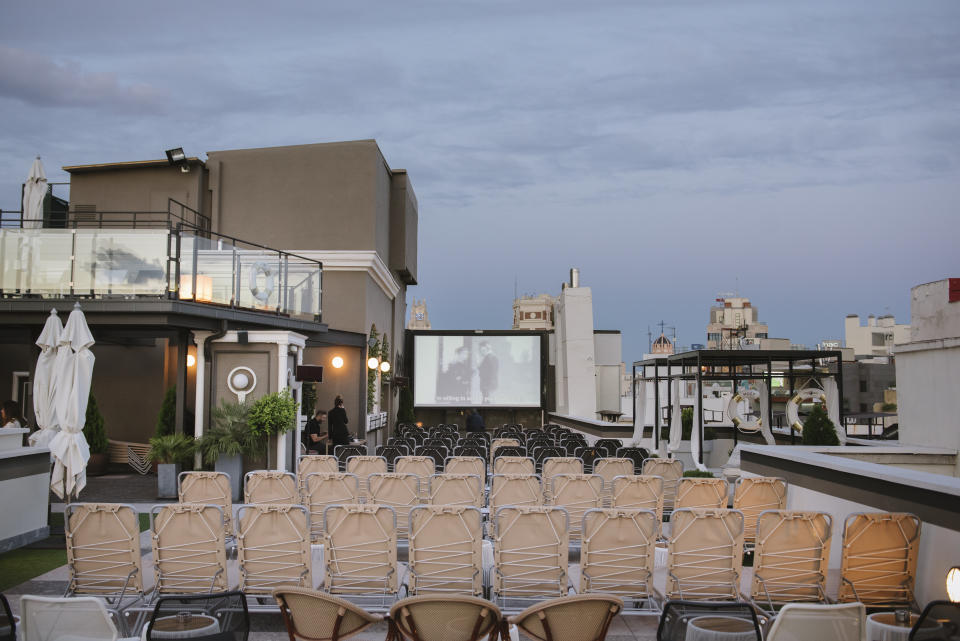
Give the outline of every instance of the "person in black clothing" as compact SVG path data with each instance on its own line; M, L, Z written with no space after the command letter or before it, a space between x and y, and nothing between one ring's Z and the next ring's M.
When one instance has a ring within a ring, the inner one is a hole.
M481 432L485 431L485 424L483 418L475 408L469 411L466 417L466 432Z
M335 400L334 408L330 410L328 414L329 428L329 438L332 446L343 445L348 445L351 441L351 436L347 428L348 419L344 407L344 402L342 396L338 395Z
M312 418L308 420L302 433L303 443L307 453L323 453L327 434L324 425L327 415L326 411L318 409Z

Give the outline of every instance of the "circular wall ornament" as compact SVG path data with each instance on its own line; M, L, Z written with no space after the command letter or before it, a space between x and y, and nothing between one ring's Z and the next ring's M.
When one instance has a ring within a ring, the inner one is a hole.
M251 265L249 275L249 289L254 298L265 305L275 289L275 276L272 267L263 261L257 261ZM259 275L264 274L264 285L261 289L259 285Z
M236 394L240 403L244 402L247 395L255 389L257 384L257 379L255 373L251 368L244 366L239 366L230 371L227 377L227 384L228 388L232 393Z
M802 403L817 402L822 403L826 409L827 400L824 391L818 388L804 388L797 392L787 403L785 409L788 423L800 432L803 430L803 424L799 419L799 408Z
M754 432L759 430L762 424L762 417L754 417L749 420L745 420L740 413L739 408L739 402L746 401L751 404L759 401L760 395L759 391L752 389L742 388L737 394L733 395L728 404L727 409L727 413L736 428L748 432Z

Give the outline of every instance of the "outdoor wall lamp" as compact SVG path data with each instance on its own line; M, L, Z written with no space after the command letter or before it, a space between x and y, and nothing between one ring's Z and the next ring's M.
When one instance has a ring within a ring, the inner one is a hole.
M948 571L946 579L946 587L949 599L954 602L960 602L960 566L954 566Z
M187 356L186 363L188 368L193 367L196 365L196 358L193 354L188 354Z
M343 368L344 363L344 359L339 356L335 356L331 361L332 366L337 369Z
M380 365L379 359L375 357L370 357L367 362L368 368L371 370L377 370Z

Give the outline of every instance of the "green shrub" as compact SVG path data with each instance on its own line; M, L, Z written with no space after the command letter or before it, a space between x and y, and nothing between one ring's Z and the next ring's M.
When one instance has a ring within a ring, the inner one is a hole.
M840 445L839 440L837 436L834 424L828 417L825 411L821 405L817 404L812 410L804 423L802 431L802 445Z
M690 440L691 438L693 426L693 408L688 407L681 410L681 414L682 436L682 440Z
M100 454L105 454L109 452L109 443L105 428L104 420L98 406L95 398L91 390L88 398L88 402L83 430L84 437L87 441L91 453Z
M266 395L255 401L249 411L248 422L250 430L258 436L270 436L284 433L293 429L296 425L296 414L297 406L288 389L284 387L282 391Z
M884 403L881 407L881 411L886 412L897 412L897 403Z
M196 447L196 442L194 438L183 434L170 434L161 436L156 436L150 439L150 449L147 456L150 461L162 464L174 464L179 463L189 465Z
M397 418L398 423L414 424L416 420L414 408L414 401L412 389L408 384L400 390L399 396Z
M244 403L223 401L220 406L212 410L212 424L200 439L198 446L204 462L212 465L222 456L251 455L259 454L263 448L264 438L250 430L249 422L250 407Z
M175 433L176 417L176 387L171 387L167 391L163 400L160 411L157 418L155 432L155 436L163 436Z
M715 478L715 476L712 472L708 471L703 471L694 469L684 471L683 477L706 478Z

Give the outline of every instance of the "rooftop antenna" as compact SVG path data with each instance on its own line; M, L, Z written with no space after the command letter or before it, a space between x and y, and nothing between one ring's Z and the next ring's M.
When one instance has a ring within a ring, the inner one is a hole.
M649 323L648 325L647 331L648 337L648 353L652 353L652 334L651 329Z
M737 297L739 298L739 277L735 275L735 292Z

